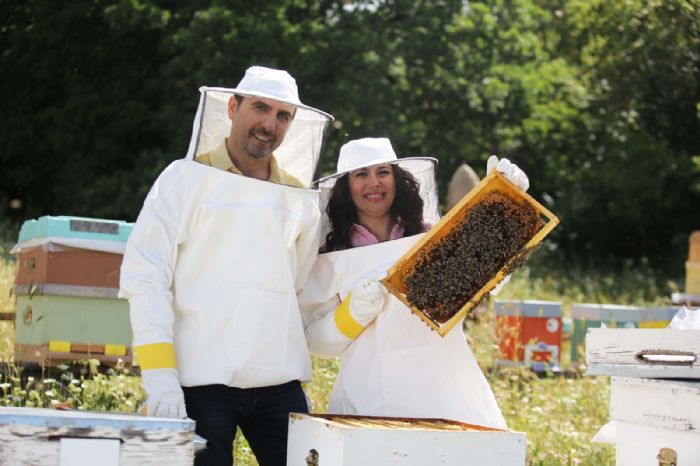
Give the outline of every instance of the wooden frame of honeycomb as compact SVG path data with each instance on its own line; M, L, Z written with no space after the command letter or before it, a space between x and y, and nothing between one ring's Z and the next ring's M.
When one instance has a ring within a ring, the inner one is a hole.
M382 281L389 291L405 304L415 314L440 335L444 336L495 287L513 270L519 266L533 249L537 247L559 222L557 217L533 198L508 180L499 172L495 170L490 173L458 203L391 267ZM496 196L529 211L535 210L537 226L532 233L525 232L530 239L515 253L507 257L505 264L472 296L463 300L464 304L452 315L444 321L438 321L426 310L421 308L409 298L409 286L406 282L422 263L429 262L430 253L438 248L445 238L452 234L466 222L470 213L475 207L487 205Z

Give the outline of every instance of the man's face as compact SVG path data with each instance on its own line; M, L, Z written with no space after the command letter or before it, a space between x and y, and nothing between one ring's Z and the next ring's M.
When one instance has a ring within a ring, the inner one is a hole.
M239 156L246 154L255 159L263 159L269 156L282 142L291 124L296 107L272 99L250 96L239 102L233 96L229 101L228 113L232 123L231 135L233 146Z

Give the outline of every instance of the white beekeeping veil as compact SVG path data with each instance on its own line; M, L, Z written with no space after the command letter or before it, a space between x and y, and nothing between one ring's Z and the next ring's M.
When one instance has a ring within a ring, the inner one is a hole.
M323 216L321 243L325 243L325 239L330 230L330 223L326 210L332 190L338 180L352 171L362 168L380 164L395 164L412 175L418 183L420 188L419 193L423 203L423 222L428 228L436 223L440 219L435 168L438 161L432 157L414 157L398 158L388 138L365 138L351 141L342 146L340 151L336 173L322 178L314 182L314 186L321 191L320 205Z
M200 87L200 101L193 125L193 132L186 158L192 160L198 156L214 149L230 134L231 122L228 116L228 100L235 94L247 97L254 96L272 99L297 107L294 118L282 143L273 153L280 167L300 181L306 186L310 185L322 151L326 130L333 117L329 114L304 104L299 99L297 86L293 77L285 71L258 66L248 68L245 75L236 88Z

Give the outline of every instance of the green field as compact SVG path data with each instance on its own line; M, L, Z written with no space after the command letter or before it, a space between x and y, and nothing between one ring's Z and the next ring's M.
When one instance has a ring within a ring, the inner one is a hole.
M494 329L494 318L490 302L486 311L467 321L465 331L471 346L494 391L502 411L511 429L527 433L527 465L614 465L614 447L590 442L591 437L608 419L609 379L605 377L589 377L577 372L569 372L567 377L553 376L537 377L529 370L494 367L497 351ZM145 398L138 379L121 367L103 374L96 370L97 361L85 361L82 365L57 371L44 378L35 378L22 385L12 360L14 331L12 322L1 322L0 327L0 360L4 361L0 384L0 405L21 406L49 406L68 401L80 409L134 412ZM515 274L498 299L529 299L562 300L565 316L572 302L615 302L629 304L663 302L664 292L646 272L630 271L620 274L590 277L575 271L565 274L556 274L557 279L536 277L532 271L524 269ZM308 390L315 412L325 412L329 395L338 366L337 360L313 359L314 375ZM14 274L14 265L11 259L0 260L0 309L7 310L14 306L10 291ZM235 445L236 465L257 465L246 443L239 434ZM567 369L569 349L566 337L562 346L562 366Z

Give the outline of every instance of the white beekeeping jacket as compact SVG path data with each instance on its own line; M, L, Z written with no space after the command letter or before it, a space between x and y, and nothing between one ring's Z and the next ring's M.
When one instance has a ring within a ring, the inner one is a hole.
M504 429L506 425L491 389L468 345L460 324L443 337L434 332L399 300L389 293L379 316L354 340L347 337L335 326L334 310L356 284L365 279L381 279L396 261L421 238L421 234L371 245L321 254L317 258L300 300L307 327L307 336L311 352L328 358L340 355L340 367L329 402L329 412L336 414L430 418L442 418ZM434 161L415 158L397 160L401 167L410 171L421 184L421 196L424 201L424 221L429 225L438 221L437 198L434 179ZM322 199L329 197L323 191L324 186L332 185L332 179L321 180Z
M302 307L310 311L317 304L316 320L309 328L310 347L313 352L332 358L332 350L341 350L340 367L330 399L328 411L335 414L432 418L442 418L505 429L505 422L492 392L467 343L460 324L443 337L434 332L399 300L391 294L385 302L383 312L353 341L345 340L345 350L342 344L329 345L325 328L316 333L314 328L324 325L324 319L318 316L318 302L339 302L358 281L367 278L382 278L390 266L405 253L422 235L409 237L367 246L319 255L302 298Z
M230 125L224 104L232 94L230 90L202 88L202 95L194 124L190 148L184 160L175 161L161 173L151 189L128 241L121 270L120 296L129 299L135 348L164 344L173 348L180 382L184 386L219 384L243 388L276 385L292 380L310 380L311 366L297 296L306 280L318 250L320 216L318 191L271 183L216 169L191 159L217 145L228 133ZM331 117L319 113L315 132L316 142L304 124L287 136L275 154L279 166L300 180L309 182L319 155L326 126ZM308 146L302 147L299 142L308 139Z

